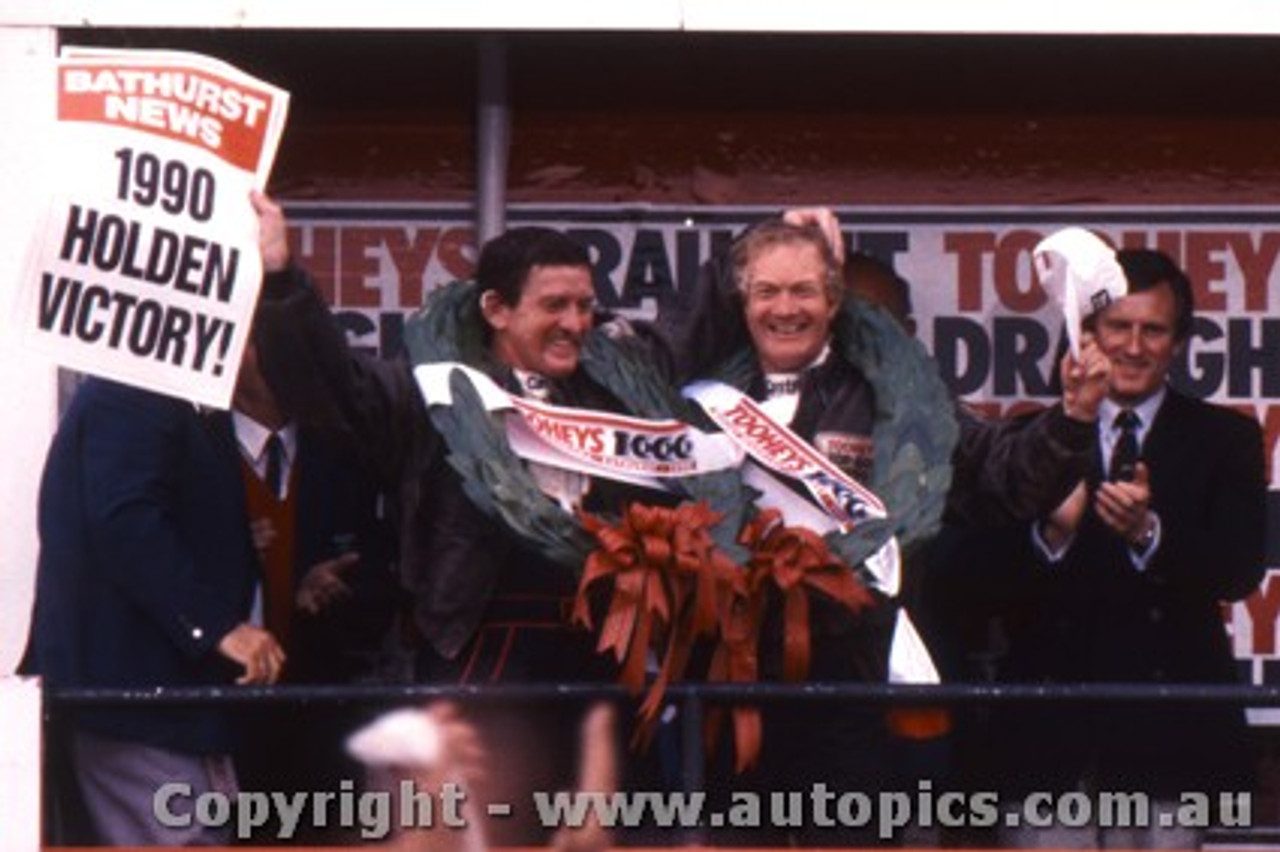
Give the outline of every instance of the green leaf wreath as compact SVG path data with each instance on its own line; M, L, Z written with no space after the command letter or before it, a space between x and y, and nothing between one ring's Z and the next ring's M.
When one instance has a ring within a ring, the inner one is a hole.
M566 512L538 488L531 475L509 446L501 414L486 412L469 380L459 372L449 378L454 405L430 407L430 418L449 446L449 462L460 475L468 497L483 511L501 518L507 526L549 558L579 570L596 545L575 516ZM641 341L631 337L612 338L599 330L587 336L580 362L590 377L627 405L629 415L653 419L673 419L695 424L707 422L702 413L661 378ZM432 293L424 307L406 325L406 344L413 363L463 362L492 374L499 368L487 349L477 290L472 282L454 282ZM690 502L706 502L722 519L711 531L716 544L735 561L745 558L745 552L735 539L752 510L755 491L743 483L737 472L729 470L674 479L680 495Z
M431 421L447 442L450 460L471 500L554 561L573 567L582 577L574 620L592 626L584 592L598 580L611 581L616 589L600 632L600 649L614 654L622 666L623 681L638 692L647 676L643 662L651 647L663 662L640 712L639 739L653 729L666 684L682 678L695 639L719 636L711 679L754 680L763 604L771 583L784 590L799 578L840 599L854 612L872 600L857 582L865 559L895 533L907 545L928 535L938 526L951 477L950 458L958 432L946 390L922 347L899 330L887 313L848 298L833 324L834 352L864 374L876 393L874 489L886 505L889 518L862 522L854 532L825 536L775 523L776 512L756 513L753 503L758 493L743 482L737 469L674 480L685 502L671 511L633 503L618 509L618 519L569 514L543 493L508 443L502 414L485 411L473 386L460 371L449 377L454 405L430 407ZM656 370L644 342L633 335L610 336L599 329L588 336L580 357L583 369L638 417L680 420L706 429L710 422L699 408L679 395ZM500 369L488 352L476 286L460 281L436 291L406 328L406 343L414 363L461 362L492 373ZM758 757L760 728L757 710L733 707L739 768L750 765ZM754 370L754 354L747 349L728 361L720 378L744 389ZM808 641L808 620L801 593L787 596L788 624ZM794 643L787 643L788 670L803 677L808 655L791 660ZM786 570L767 570L775 562Z
M883 501L888 514L887 519L863 521L853 532L827 534L828 545L851 566L858 566L895 534L904 549L932 535L939 526L952 475L951 456L958 439L958 428L949 394L931 358L918 341L904 333L889 313L861 299L847 295L832 324L832 352L859 371L873 387L876 408L872 435L875 449L871 490ZM755 352L746 346L715 370L716 378L744 391L755 373Z

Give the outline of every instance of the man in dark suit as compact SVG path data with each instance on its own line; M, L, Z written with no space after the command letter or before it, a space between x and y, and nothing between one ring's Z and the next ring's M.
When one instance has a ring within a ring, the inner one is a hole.
M267 383L259 366L257 344L251 340L242 359L231 410L213 415L213 427L229 461L242 475L250 527L261 568L254 615L281 643L289 657L280 679L287 684L340 684L377 675L398 596L391 560L390 534L381 520L381 496L360 469L351 451L337 437L299 426ZM262 704L239 708L242 733L235 756L240 783L245 790L290 793L338 789L343 780L359 776L359 766L345 756L341 743L360 721L360 709L347 706ZM255 841L332 842L334 836L303 825L285 837L283 824L273 820L254 828Z
M1111 389L1099 417L1101 454L1090 476L1034 531L1040 562L1033 574L1031 604L1019 616L1013 651L1014 674L1021 679L1065 682L1230 683L1236 671L1219 606L1247 596L1260 581L1264 567L1265 489L1262 431L1251 418L1186 397L1167 385L1168 371L1189 337L1193 315L1192 287L1186 276L1167 256L1151 250L1121 250L1116 254L1129 282L1129 295L1100 312L1093 323L1097 341L1112 362ZM1059 787L1144 792L1158 801L1177 803L1182 792L1250 790L1251 770L1243 709L1220 704L1184 705L1149 703L1047 709L1015 725L1036 747L1016 750L1015 764L1035 787L1050 779ZM1116 834L1113 829L1084 840L1139 846L1195 843L1196 833L1156 825L1151 831ZM1016 841L1074 842L1065 835L1016 836Z
M212 437L206 419L188 402L93 378L79 389L55 437L45 467L39 503L40 552L31 640L32 668L51 687L140 687L224 684L235 678L234 662L243 667L239 683L271 683L285 662L283 652L269 632L248 623L257 567L246 521L242 482ZM72 768L98 839L116 845L176 845L198 839L200 826L167 827L153 815L152 797L165 782L191 783L193 792L234 789L234 775L225 757L232 742L224 712L219 709L110 707L78 711L70 721L68 744Z
M365 475L352 448L339 437L299 425L268 384L259 366L257 344L251 340L244 353L230 412L214 415L215 432L240 470L245 486L250 527L262 566L261 611L263 624L282 642L290 658L281 679L292 683L339 683L374 675L384 637L397 603L390 534L383 517L382 494Z
M284 652L269 632L248 622L258 569L246 518L243 482L215 436L206 415L190 402L103 380L89 378L77 392L56 433L45 464L39 499L40 556L26 670L42 675L48 687L144 687L274 683L285 662ZM84 708L68 720L66 745L71 768L98 842L114 845L176 845L228 842L227 830L206 830L190 817L192 804L203 791L234 792L235 775L228 756L232 737L226 712L212 707L132 707ZM266 271L278 271L287 259L282 218L263 217L260 246ZM158 811L155 797L163 784L190 784Z

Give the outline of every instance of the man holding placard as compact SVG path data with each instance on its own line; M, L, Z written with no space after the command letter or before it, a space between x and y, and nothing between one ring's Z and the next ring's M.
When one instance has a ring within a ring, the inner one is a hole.
M286 660L273 635L248 621L259 568L248 525L243 486L234 450L218 439L202 411L188 401L93 377L78 390L51 445L41 485L39 519L41 545L28 667L51 687L137 687L274 683ZM195 842L228 842L226 828L203 828L188 809L201 792L234 793L236 780L228 755L233 738L225 711L215 708L86 708L69 719L67 744L73 773L99 841L117 845L182 845ZM155 810L156 791L173 783L186 785L188 810L172 818ZM265 267L276 270L284 240L282 220L263 229Z
M216 60L189 53L65 48L58 60L53 155L61 164L19 298L18 317L29 344L64 365L94 375L80 386L62 420L46 460L39 498L40 550L27 667L52 687L158 688L276 681L286 657L271 633L250 623L250 607L259 569L250 534L235 451L212 435L203 406L226 407L231 398L263 274L279 271L287 259L282 218L260 220L249 194L265 185L286 114L288 94ZM228 756L232 737L224 709L131 706L80 709L64 721L71 769L99 842L124 846L228 842L228 831L199 825L190 808L201 792L234 793L237 781ZM161 788L180 786L173 810L156 806Z
M287 93L215 59L187 53L66 47L58 59L57 120L50 145L60 164L44 216L44 229L31 250L18 313L28 344L70 368L223 408L229 404L263 272L254 244L257 222L244 197L265 187L283 128L288 102Z

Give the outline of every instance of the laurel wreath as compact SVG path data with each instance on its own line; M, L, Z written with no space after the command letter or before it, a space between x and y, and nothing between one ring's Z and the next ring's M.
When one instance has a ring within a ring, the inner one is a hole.
M858 566L895 534L905 548L930 536L939 526L952 472L950 459L959 433L948 393L922 344L903 333L889 314L859 298L846 298L832 324L833 354L843 358L872 384L876 406L873 428L875 452L871 487L886 506L888 518L867 520L851 532L827 534L827 544L851 566ZM459 371L449 379L454 405L430 407L431 420L448 444L450 465L458 472L468 498L552 560L579 567L596 545L577 519L544 494L507 443L502 414L486 412L470 382ZM598 330L587 336L580 363L589 376L623 402L633 416L679 420L699 426L708 422L701 410L675 392L657 371L642 342L630 336L612 337ZM477 290L471 282L455 282L435 291L406 327L406 344L414 363L461 362L492 372L500 368L488 352ZM688 501L705 501L723 517L711 534L735 562L746 556L736 536L753 511L754 490L744 484L736 470L676 479L679 494ZM758 368L751 348L745 347L715 371L717 379L745 390Z
M833 323L833 353L864 374L875 392L873 489L887 506L888 518L861 522L852 532L820 537L808 530L781 526L772 511L755 513L756 491L743 483L739 471L729 470L674 480L684 502L673 510L633 503L619 508L620 523L584 513L570 514L542 493L507 441L504 418L519 415L487 412L470 380L459 370L449 377L454 405L429 407L431 421L447 442L449 463L460 474L467 497L545 555L581 575L574 620L591 627L587 593L595 581L609 579L615 587L600 634L600 651L615 654L624 681L637 693L645 683L648 652L657 652L662 665L639 712L638 742L653 731L666 685L682 678L695 639L719 636L709 676L712 680L755 680L765 596L760 593L772 584L782 591L787 620L787 676L803 678L808 666L809 629L806 588L812 585L855 611L871 603L863 562L895 534L905 546L926 537L938 526L951 477L950 458L959 433L946 391L923 347L902 333L885 312L848 298ZM611 336L598 329L587 336L579 361L589 377L622 401L631 415L653 419L676 419L705 428L710 424L703 412L672 389L654 367L645 344L634 336ZM458 281L437 291L406 326L406 344L414 363L460 362L494 373L502 368L489 355L476 286ZM761 729L758 708L732 707L738 769L752 765L759 756ZM754 352L742 351L727 361L719 377L743 390L755 374Z
M479 509L502 520L508 528L550 559L579 570L597 544L577 519L540 491L524 464L509 447L502 414L486 411L470 381L458 370L450 378L453 406L430 406L430 419L448 445L448 461L461 478L465 493ZM624 337L615 339L598 330L587 336L579 360L587 375L625 404L629 415L652 419L673 419L695 424L706 422L704 415L664 381L638 339ZM413 363L461 362L493 374L501 368L488 352L477 290L472 282L454 282L433 292L422 309L406 323L405 342ZM736 471L728 470L668 480L686 502L704 502L722 518L710 532L717 545L734 561L745 559L745 551L735 538L751 512L756 492L742 482Z

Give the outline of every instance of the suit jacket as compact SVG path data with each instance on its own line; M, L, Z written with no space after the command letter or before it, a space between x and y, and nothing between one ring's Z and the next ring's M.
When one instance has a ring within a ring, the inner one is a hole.
M360 554L360 561L346 570L342 577L352 592L315 615L294 611L283 679L293 683L340 683L369 672L398 604L398 589L393 572L391 532L378 513L379 491L361 467L352 450L339 441L307 428L298 428L296 455L292 462L293 497L296 501L292 579L295 591L311 567L351 550ZM211 434L230 465L237 467L240 456L230 413L218 411L208 417Z
M89 379L78 391L55 436L45 464L39 499L40 550L28 666L54 687L140 687L227 684L235 668L217 653L216 645L227 632L248 617L257 565L245 518L243 486L237 466L226 459L206 420L191 403L98 379ZM78 722L105 735L195 753L223 751L230 745L224 712L213 708L89 708L76 713Z
M1151 505L1161 520L1161 541L1143 573L1134 569L1126 543L1107 529L1090 508L1073 544L1058 565L1036 565L1030 580L1030 598L1015 632L1012 674L1019 679L1066 682L1222 683L1236 680L1235 664L1223 623L1220 603L1244 598L1259 584L1264 568L1266 486L1262 434L1254 419L1168 391L1140 451L1150 471ZM1091 760L1103 780L1130 788L1175 792L1218 784L1236 789L1247 780L1248 758L1242 709L1228 705L1100 704L1076 714L1059 709L1043 715L1034 737L1061 751L1059 765L1069 775ZM1089 483L1095 487L1104 469L1099 455Z

